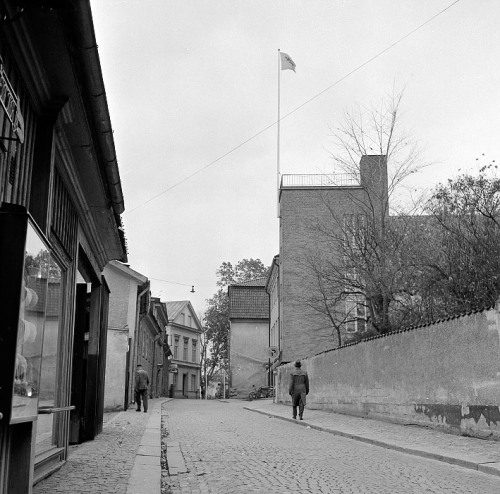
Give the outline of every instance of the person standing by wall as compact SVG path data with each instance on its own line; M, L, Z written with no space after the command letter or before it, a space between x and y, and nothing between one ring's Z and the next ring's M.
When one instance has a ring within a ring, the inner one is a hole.
M141 397L143 404L144 412L147 413L148 409L148 399L149 377L147 371L143 369L141 364L138 364L135 376L135 398L137 407L136 411L141 412Z
M292 398L293 418L297 419L297 406L299 409L299 419L303 421L303 414L306 403L306 396L309 392L309 380L307 372L301 369L301 363L299 359L295 363L295 368L290 377L289 392Z

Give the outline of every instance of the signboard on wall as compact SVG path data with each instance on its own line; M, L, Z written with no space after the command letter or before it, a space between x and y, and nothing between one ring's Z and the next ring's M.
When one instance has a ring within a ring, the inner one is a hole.
M0 103L5 111L6 115L12 126L13 131L16 135L17 139L20 143L24 143L24 121L20 109L19 98L15 93L5 71L2 63L0 63Z

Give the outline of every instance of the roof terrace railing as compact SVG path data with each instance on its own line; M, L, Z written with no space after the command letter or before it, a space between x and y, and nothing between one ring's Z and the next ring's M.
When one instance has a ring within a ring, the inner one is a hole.
M360 186L359 178L351 174L344 173L342 174L288 174L282 175L281 182L281 187L339 187Z

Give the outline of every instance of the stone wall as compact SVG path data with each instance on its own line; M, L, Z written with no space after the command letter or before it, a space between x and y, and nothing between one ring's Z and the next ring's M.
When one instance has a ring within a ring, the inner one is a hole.
M311 377L307 408L320 409L407 424L416 424L444 429L450 432L500 440L500 321L497 307L486 310L371 339L306 358L301 364ZM277 401L287 403L291 401L287 393L289 374L294 365L288 364L278 368Z

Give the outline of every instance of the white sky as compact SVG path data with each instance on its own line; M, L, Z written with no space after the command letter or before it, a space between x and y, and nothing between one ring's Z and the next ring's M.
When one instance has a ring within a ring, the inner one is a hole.
M267 266L278 251L278 221L276 217L276 178L277 134L275 125L210 166L215 161L277 120L278 48L289 54L297 65L296 72L281 71L281 116L303 104L453 3L449 0L92 0L93 16L125 199L124 221L131 267L151 279L153 294L164 300L190 300L198 313L216 290L216 270L224 260L235 263L244 258L260 258ZM475 169L476 157L488 162L499 157L500 135L500 2L496 0L461 0L428 24L282 121L281 126L281 173L321 173L333 171L328 152L331 143L329 127L335 125L346 108L378 102L395 87L405 86L403 126L418 140L426 158L437 163L419 176L419 184L428 187L455 175L459 169ZM189 293L193 284L197 293Z

